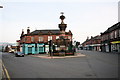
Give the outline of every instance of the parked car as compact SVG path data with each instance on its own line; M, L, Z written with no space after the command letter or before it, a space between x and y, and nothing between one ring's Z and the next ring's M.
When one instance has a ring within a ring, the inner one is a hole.
M16 52L15 55L17 58L19 56L24 57L24 53L20 52Z
M9 53L15 53L15 50L10 50Z

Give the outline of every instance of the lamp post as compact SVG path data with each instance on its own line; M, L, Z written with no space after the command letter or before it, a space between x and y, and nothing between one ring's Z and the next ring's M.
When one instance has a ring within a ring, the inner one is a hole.
M50 38L49 43L49 50L51 58L52 58L53 55L52 50L52 45L53 45L51 33L48 35L50 35L49 40Z
M52 47L53 43L51 39L49 42L49 47L50 45L49 50L51 58L53 57Z
M76 53L76 41L74 41L74 53Z
M75 52L75 42L77 41L73 40L76 38L72 38L72 50L74 54Z

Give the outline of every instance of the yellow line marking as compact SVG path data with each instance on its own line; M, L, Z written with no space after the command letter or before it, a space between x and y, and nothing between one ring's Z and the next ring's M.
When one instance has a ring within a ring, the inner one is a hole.
M7 77L8 79L9 80L10 80L10 77L8 72L3 63L2 64L4 69Z
M2 75L3 79L5 75L4 72L5 71L2 71Z

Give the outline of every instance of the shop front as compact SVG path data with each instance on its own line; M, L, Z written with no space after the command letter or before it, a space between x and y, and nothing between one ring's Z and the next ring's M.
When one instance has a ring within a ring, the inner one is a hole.
M36 43L32 44L22 44L22 52L25 54L35 54L44 53L45 52L44 48L44 44L39 44Z
M38 53L45 53L45 50L44 43L40 43L42 44L38 44L37 49L38 47Z
M111 52L120 52L120 41L112 41L111 44Z

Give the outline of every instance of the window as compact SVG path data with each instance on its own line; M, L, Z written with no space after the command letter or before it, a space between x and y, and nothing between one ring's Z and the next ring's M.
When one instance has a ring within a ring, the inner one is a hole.
M56 39L59 39L59 36L56 36Z
M117 38L117 31L115 31L115 38Z
M120 28L119 30L119 38L120 36Z
M43 41L43 37L39 37L39 41L42 42Z
M31 41L34 42L34 37L31 37Z
M23 42L27 41L26 40L26 37L23 37Z
M113 39L113 33L112 31L110 35L112 37L109 39Z
M48 41L52 40L52 36L48 36Z

